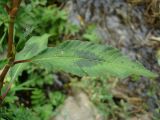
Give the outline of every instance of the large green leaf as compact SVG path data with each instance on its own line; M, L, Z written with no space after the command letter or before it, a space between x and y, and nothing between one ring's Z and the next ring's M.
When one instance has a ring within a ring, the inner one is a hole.
M67 41L54 48L49 48L42 53L32 59L32 62L38 64L42 65L47 68L49 69L49 68L56 71L63 71L82 76L87 75L87 76L100 77L107 77L108 75L115 76L122 78L132 75L140 75L148 77L156 77L156 74L151 72L145 68L144 69L143 65L137 62L134 62L130 60L125 56L121 54L118 50L109 46L101 45L94 44L89 42L73 41Z
M46 49L47 49L48 39L49 35L47 34L45 34L41 36L36 36L32 37L26 42L25 46L22 51L19 52L16 56L16 60L24 60L29 59L35 56L40 53ZM28 64L29 63L24 63L22 64L18 64L16 65L12 68L11 69L10 73L12 80L12 81L16 79L19 74L25 69Z

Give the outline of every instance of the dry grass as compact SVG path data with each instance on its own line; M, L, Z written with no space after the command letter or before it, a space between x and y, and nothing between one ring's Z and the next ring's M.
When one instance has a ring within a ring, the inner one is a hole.
M133 5L143 5L145 9L144 15L145 15L147 23L151 24L149 25L154 25L156 28L156 26L159 27L160 23L160 0L127 0L127 2Z

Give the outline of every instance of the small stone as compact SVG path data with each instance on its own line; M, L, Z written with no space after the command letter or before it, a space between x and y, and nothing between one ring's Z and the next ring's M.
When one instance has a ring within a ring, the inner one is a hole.
M55 120L103 120L102 116L98 113L97 109L90 101L86 94L82 92L78 93L74 96L69 96L65 101L64 105L62 106L61 107L58 111L57 117L56 115L54 119Z

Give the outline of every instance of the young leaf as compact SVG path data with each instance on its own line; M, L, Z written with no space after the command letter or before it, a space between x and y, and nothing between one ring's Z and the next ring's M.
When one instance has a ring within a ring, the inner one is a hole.
M115 76L122 78L132 75L140 75L148 77L156 77L156 74L151 72L145 68L140 63L131 61L125 56L124 56L116 49L108 46L95 44L89 42L73 41L67 41L54 48L49 48L42 53L32 59L32 63L40 64L44 66L49 69L49 68L56 71L63 71L82 76L86 75L96 77L107 77L108 75Z
M48 39L49 35L47 34L45 34L41 36L36 36L32 37L26 42L25 46L22 51L21 51L17 54L16 55L16 60L24 60L29 59L35 56L40 53L46 49L47 49ZM22 71L25 69L28 64L29 63L25 63L16 65L12 68L11 68L10 74L13 82L14 79L15 81L15 79L21 72Z

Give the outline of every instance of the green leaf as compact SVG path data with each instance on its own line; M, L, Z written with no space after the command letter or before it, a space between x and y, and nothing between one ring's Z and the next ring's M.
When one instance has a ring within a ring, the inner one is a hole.
M0 2L1 6L2 5L7 3L9 1L7 0L3 0L1 1Z
M98 33L97 34L96 26L94 25L89 25L86 30L82 37L84 37L82 38L88 41L94 42L95 43L99 43L101 38L100 37Z
M2 1L0 1L0 25L3 24L7 17L7 11L5 9L4 4L8 3L7 2L6 0Z
M156 54L157 61L159 66L160 66L160 49L159 49Z
M6 65L8 61L6 60L8 59L3 59L5 60L0 60L0 70Z
M22 51L21 51L17 54L16 55L16 60L24 60L29 59L37 55L46 49L47 49L48 39L48 37L51 35L45 34L41 36L34 36L29 39L26 43L25 46ZM29 63L24 63L22 64L18 64L16 65L12 68L11 69L10 74L13 82L21 72L26 68Z
M49 95L50 101L52 105L56 107L63 103L65 99L65 95L58 91L54 91L56 92L50 92Z
M147 77L156 77L157 75L144 68L143 65L137 62L134 62L130 60L125 56L121 54L118 50L109 46L94 44L90 42L72 41L67 41L54 48L49 48L42 53L32 59L33 64L34 63L39 64L49 69L51 69L57 71L62 71L69 72L76 75L83 76L88 75L86 76L101 77L108 77L108 75L124 78L131 75L141 75Z

